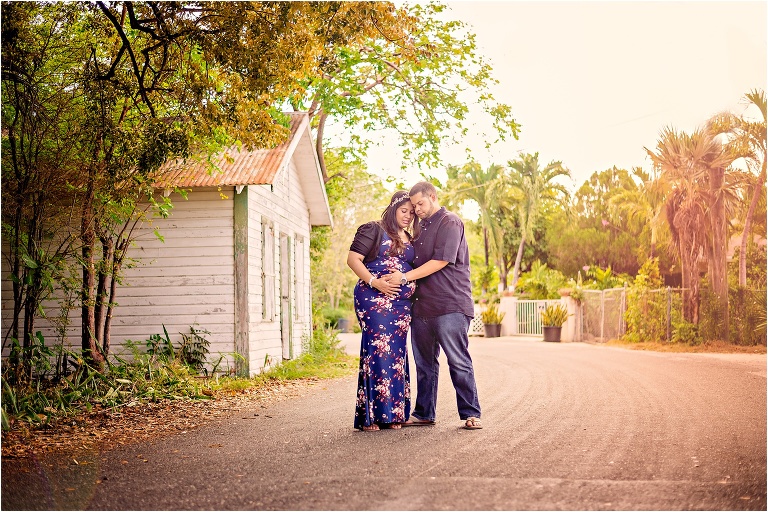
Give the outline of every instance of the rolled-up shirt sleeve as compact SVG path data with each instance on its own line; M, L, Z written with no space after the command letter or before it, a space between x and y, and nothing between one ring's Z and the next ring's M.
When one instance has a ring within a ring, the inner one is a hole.
M444 218L438 235L435 241L434 250L432 255L432 259L442 261L446 261L450 264L455 264L458 257L459 248L463 235L463 226L458 222L453 219L448 218Z
M350 247L350 251L355 252L364 256L368 255L375 241L377 230L376 226L374 222L369 222L358 227L356 234Z

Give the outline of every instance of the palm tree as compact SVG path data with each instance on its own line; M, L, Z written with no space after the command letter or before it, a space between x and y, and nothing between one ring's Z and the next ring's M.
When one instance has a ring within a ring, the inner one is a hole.
M637 167L631 173L640 179L641 183L635 190L623 190L610 197L609 204L618 211L626 215L628 220L639 233L646 233L650 230L650 245L648 257L651 258L657 256L657 248L664 225L664 206L669 189L668 183L660 176L652 176L641 168Z
M750 170L758 175L751 184L751 199L745 215L739 258L738 284L742 288L746 287L746 259L747 247L751 234L754 214L760 199L764 195L762 190L766 182L766 128L767 112L765 91L755 89L744 95L748 105L755 105L762 114L762 121L753 121L742 116L736 116L729 112L717 115L710 120L710 125L714 131L728 134L730 138L726 146L732 153L735 158L744 158Z
M513 292L519 279L522 256L526 241L534 241L533 229L541 211L542 202L550 199L554 199L559 192L567 196L568 192L563 185L554 182L555 177L564 176L570 177L570 171L562 166L561 161L554 161L541 169L538 161L539 153L532 154L521 154L517 160L507 162L510 171L509 185L517 194L517 202L516 206L519 214L521 234L521 239L518 249L514 267L511 287Z
M723 339L727 339L728 327L728 292L726 266L727 232L726 223L728 211L735 200L734 187L727 172L733 159L729 152L724 150L714 131L705 127L688 135L670 128L663 130L655 153L645 148L654 164L671 184L673 188L666 205L667 218L674 243L680 255L684 290L684 318L693 323L698 323L699 286L698 281L698 261L703 254L707 257L710 283L720 305Z
M503 195L502 180L504 169L501 165L492 164L485 170L478 163L470 162L460 168L456 166L448 166L447 171L448 178L446 192L446 198L458 206L469 200L473 200L478 204L480 211L480 219L483 233L485 264L488 268L491 256L496 260L502 244L503 234L501 227L495 220L492 214L500 208L508 204L508 199Z

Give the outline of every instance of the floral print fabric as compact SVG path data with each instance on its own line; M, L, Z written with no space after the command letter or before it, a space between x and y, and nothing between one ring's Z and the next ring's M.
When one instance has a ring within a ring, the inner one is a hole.
M406 339L411 320L411 297L415 290L415 282L401 287L399 296L390 298L359 279L354 291L355 309L362 333L358 384L354 426L358 429L376 424L402 423L409 418L411 406L408 358ZM406 244L404 254L396 256L386 254L393 242L384 232L377 258L365 265L377 277L394 271L407 272L413 268L414 250L411 244Z

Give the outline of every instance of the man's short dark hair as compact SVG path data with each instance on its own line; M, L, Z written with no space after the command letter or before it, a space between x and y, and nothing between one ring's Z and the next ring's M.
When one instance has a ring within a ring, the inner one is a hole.
M409 195L413 196L417 194L421 194L426 196L433 195L437 198L437 191L435 187L432 183L425 181L421 181L414 185L410 190Z

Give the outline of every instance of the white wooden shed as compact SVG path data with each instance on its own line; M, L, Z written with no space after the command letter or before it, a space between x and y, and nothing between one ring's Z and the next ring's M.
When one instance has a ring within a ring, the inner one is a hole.
M138 259L141 264L126 271L125 285L120 291L112 328L113 343L122 339L145 339L148 334L161 333L163 324L170 334L186 333L193 324L210 332L211 354L239 353L245 359L235 362L241 373L256 374L263 368L301 354L303 337L311 335L311 296L309 251L311 226L331 225L332 219L307 113L290 113L290 138L274 149L253 151L230 149L215 160L221 172L210 174L204 164L169 162L162 180L156 183L157 188L168 190L177 187L190 190L186 198L172 194L173 209L168 219L157 219L131 250L130 257ZM150 232L156 230L163 236L163 242Z
M175 186L189 191L185 198L173 192L171 215L141 226L126 258L132 261L118 289L112 323L111 353L127 354L126 339L142 344L153 334L163 335L164 327L176 346L192 326L210 332L210 360L226 355L222 367L251 375L301 353L304 338L311 335L310 228L333 223L307 113L290 113L290 135L284 143L271 150L228 150L213 159L222 172L210 174L205 164L167 161L161 180L154 184L158 193L168 195ZM7 331L12 304L7 269L3 268L3 331ZM66 341L79 347L80 317L72 314ZM36 324L47 340L60 338L51 324L43 318Z

